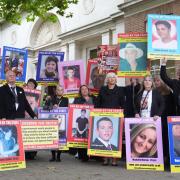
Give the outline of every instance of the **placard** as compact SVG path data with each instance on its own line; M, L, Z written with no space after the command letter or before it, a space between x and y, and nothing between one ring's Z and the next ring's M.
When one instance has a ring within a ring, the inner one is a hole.
M20 122L17 120L0 120L0 171L11 170L19 169L27 167L26 166L24 154L24 151L22 139L22 135Z
M87 148L88 140L89 119L90 112L93 107L92 105L78 104L70 104L69 107L69 114L68 131L68 147L81 148Z
M90 114L90 126L88 142L88 155L93 156L109 157L120 158L122 154L122 141L123 121L123 110L119 109L93 109Z
M165 15L152 14L148 15L148 58L153 60L157 59L161 59L165 57L166 59L171 60L180 60L180 33L178 30L180 27L180 16L170 15Z
M134 170L149 170L164 171L163 153L162 146L162 137L161 124L161 120L160 118L155 121L151 118L125 118L125 129L126 149L126 153L127 169Z

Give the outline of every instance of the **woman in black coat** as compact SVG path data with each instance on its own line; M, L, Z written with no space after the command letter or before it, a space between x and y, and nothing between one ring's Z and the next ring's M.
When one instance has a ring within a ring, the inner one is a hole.
M155 121L156 120L157 120L159 116L161 116L164 109L164 100L160 93L155 89L153 89L153 80L151 76L146 76L143 81L142 85L143 87L137 95L135 99L135 117L146 117L144 118L153 117Z
M76 104L85 104L94 105L96 100L95 96L91 95L90 94L89 89L87 85L81 85L79 89L79 96L75 98L73 103ZM89 160L89 158L87 154L87 149L83 148L78 148L78 153L79 159L80 159L84 162Z

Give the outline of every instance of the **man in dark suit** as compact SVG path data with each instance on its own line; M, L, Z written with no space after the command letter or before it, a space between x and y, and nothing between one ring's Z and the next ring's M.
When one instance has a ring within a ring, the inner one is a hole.
M100 118L97 122L96 132L98 137L97 137L91 145L91 149L108 150L117 151L118 149L115 145L111 144L110 140L113 134L113 124L111 120L107 117L104 117Z
M0 88L0 119L12 119L21 118L25 118L25 111L27 111L29 115L33 118L36 117L35 113L34 113L29 104L27 100L23 89L22 88L15 85L16 80L16 76L14 72L11 70L10 70L6 72L6 78L7 84L6 84L1 87Z

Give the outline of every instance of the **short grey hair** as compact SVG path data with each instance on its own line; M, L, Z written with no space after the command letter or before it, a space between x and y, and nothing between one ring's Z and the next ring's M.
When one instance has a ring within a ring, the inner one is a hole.
M113 72L109 72L106 76L104 85L107 85L108 83L108 79L111 78L116 78L116 82L117 80L117 75Z

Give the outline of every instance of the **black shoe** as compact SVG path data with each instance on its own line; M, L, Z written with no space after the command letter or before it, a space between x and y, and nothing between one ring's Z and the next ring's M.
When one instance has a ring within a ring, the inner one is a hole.
M49 159L49 162L54 162L55 160L56 159L53 158Z

